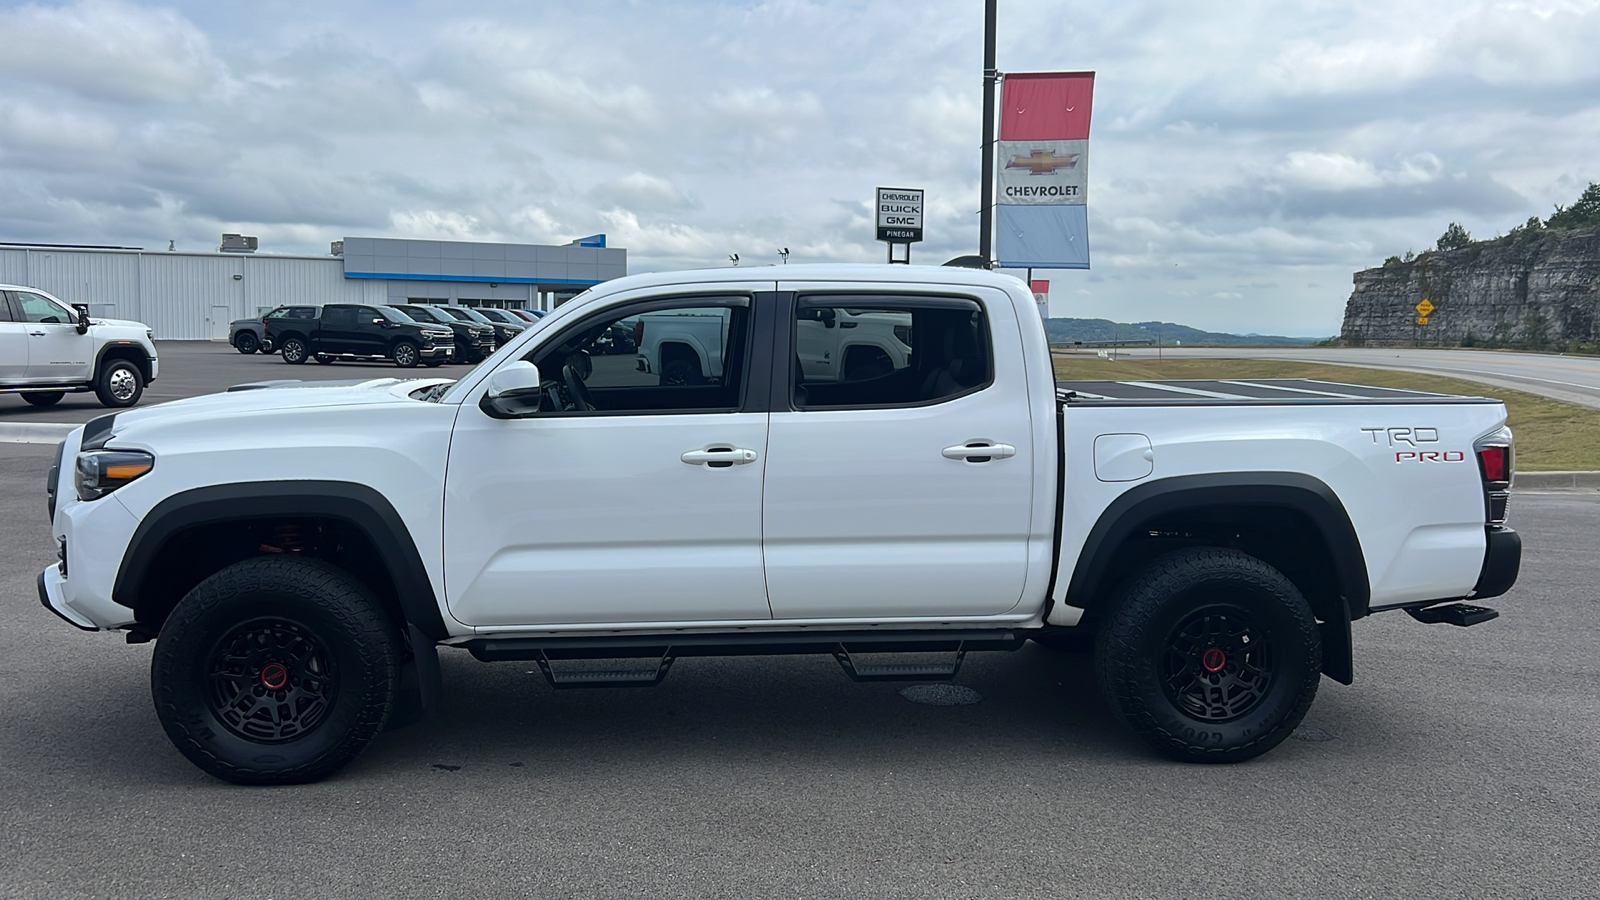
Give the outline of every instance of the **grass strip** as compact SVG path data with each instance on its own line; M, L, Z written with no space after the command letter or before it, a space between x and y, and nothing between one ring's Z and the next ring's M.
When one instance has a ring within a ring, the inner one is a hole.
M1113 360L1057 354L1054 359L1058 380L1150 381L1154 380L1300 378L1339 383L1419 390L1457 395L1490 397L1505 402L1516 438L1517 467L1525 471L1600 471L1600 412L1525 393L1452 378L1385 369L1370 369L1286 361L1245 359Z

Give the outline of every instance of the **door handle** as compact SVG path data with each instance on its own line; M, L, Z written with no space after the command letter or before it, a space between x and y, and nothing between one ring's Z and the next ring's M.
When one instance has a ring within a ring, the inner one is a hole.
M31 336L46 336L47 332L43 331L31 331L27 333Z
M964 444L943 448L942 455L948 459L976 463L985 463L990 461L1009 458L1016 455L1016 448L1012 445L981 440L973 440Z
M752 463L759 457L755 450L722 446L714 446L705 449L685 452L680 457L682 462L692 465L703 465L713 468L721 468Z

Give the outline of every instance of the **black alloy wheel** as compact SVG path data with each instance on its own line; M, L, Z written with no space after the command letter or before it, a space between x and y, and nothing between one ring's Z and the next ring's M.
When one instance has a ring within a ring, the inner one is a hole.
M247 355L257 352L261 348L261 343L253 332L245 331L241 331L236 337L235 346L239 353Z
M416 345L408 341L400 341L393 347L392 357L397 366L404 368L412 368L419 364L420 354Z
M1275 568L1239 550L1203 547L1177 551L1152 561L1126 583L1099 626L1095 641L1095 668L1102 692L1119 717L1157 750L1179 760L1199 762L1240 762L1267 752L1293 733L1314 699L1321 675L1321 642L1315 617L1296 585Z
M207 665L210 714L234 735L258 743L277 743L305 735L321 725L336 698L338 679L330 651L316 635L291 618L265 617L244 621L217 641Z
M282 342L280 354L284 362L297 365L305 362L310 354L307 345L302 339L295 337L289 337Z
M364 586L343 570L315 558L265 555L236 563L206 578L181 600L162 626L152 662L151 683L157 714L171 741L192 763L217 778L240 784L292 784L320 780L346 765L383 729L395 705L403 652L398 625Z

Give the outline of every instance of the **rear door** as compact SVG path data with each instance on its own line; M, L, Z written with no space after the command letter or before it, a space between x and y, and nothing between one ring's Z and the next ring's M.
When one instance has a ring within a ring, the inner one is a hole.
M1031 416L1013 306L1004 293L990 288L848 285L782 284L796 295L780 319L779 354L788 360L785 396L774 400L768 444L763 529L769 599L776 619L870 619L1000 615L1019 605L1026 575L1034 497ZM833 366L808 366L801 355L824 343ZM841 363L854 352L864 363L847 373ZM842 330L844 323L872 323Z
M634 291L551 332L522 357L538 366L544 385L544 410L530 418L492 419L471 396L461 407L451 442L445 501L446 585L453 617L472 626L494 628L626 625L666 622L756 622L769 620L761 550L762 479L767 447L770 352L751 352L758 340L770 349L773 281L674 290L663 288ZM731 323L718 350L729 362L718 375L690 384L672 384L632 355L597 352L607 334L622 321L654 311L721 319Z

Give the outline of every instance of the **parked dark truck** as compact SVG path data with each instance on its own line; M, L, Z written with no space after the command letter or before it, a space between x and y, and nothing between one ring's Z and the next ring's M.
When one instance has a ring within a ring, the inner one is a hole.
M321 364L338 360L389 359L405 369L422 363L432 368L448 361L454 354L453 332L447 326L419 323L392 307L372 305L332 304L323 307L320 316L313 318L269 318L265 320L267 341L279 350L285 363L300 364L313 357Z

